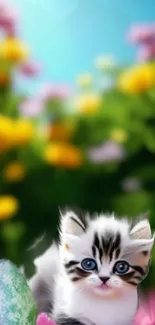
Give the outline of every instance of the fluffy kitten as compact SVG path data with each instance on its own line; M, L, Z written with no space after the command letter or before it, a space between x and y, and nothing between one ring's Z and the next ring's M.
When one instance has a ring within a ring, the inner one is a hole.
M53 244L44 255L35 260L37 271L36 275L31 279L30 284L40 310L47 311L48 303L52 302L53 306L51 315L56 320L57 324L64 325L70 324L79 325L83 324L88 325L130 325L136 312L138 304L137 285L147 276L152 247L154 242L154 236L152 237L149 221L146 219L139 221L133 228L127 219L119 220L113 215L110 216L100 215L91 220L88 215L77 214L72 211L68 211L61 216L60 235L60 244L58 248Z

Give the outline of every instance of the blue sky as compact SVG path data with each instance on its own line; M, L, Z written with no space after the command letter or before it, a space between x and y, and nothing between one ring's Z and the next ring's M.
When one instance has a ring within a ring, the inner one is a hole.
M23 37L29 44L32 49L34 57L43 63L44 70L38 82L46 81L73 82L77 74L86 71L92 71L94 59L97 55L113 53L119 62L128 62L135 59L135 49L129 46L125 38L128 27L134 22L146 22L155 20L155 14L153 10L153 0L84 0L11 0L19 9L21 17L21 33ZM30 88L34 86L29 84Z

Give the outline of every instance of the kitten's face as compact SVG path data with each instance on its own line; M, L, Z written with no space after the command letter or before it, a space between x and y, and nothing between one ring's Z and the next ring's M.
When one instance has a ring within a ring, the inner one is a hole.
M119 221L112 216L110 217L101 216L91 221L85 217L81 218L73 212L67 212L65 216L62 217L61 234L61 245L60 249L62 261L65 268L65 271L71 282L87 293L102 297L110 297L118 295L128 290L135 290L137 286L147 274L152 248L154 240L151 235L150 225L147 220L139 222L132 230L128 221Z

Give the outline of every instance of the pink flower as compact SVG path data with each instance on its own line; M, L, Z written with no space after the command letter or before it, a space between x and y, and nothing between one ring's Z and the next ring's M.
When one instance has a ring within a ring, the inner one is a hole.
M47 315L48 314L42 313L38 316L38 317L36 325L56 325L55 322L50 319Z
M145 47L140 48L137 54L137 59L142 62L151 60L155 58L155 44L151 45L147 44L149 45L143 46Z
M41 91L41 98L46 101L53 100L53 99L64 100L69 98L71 94L71 90L69 86L65 85L47 84L46 86L45 84Z
M88 156L90 160L96 163L104 163L116 160L121 160L124 158L125 154L125 152L122 146L119 144L112 141L107 141L102 145L98 147L90 149L88 153Z
M41 67L38 63L34 61L35 62L31 61L27 61L29 62L25 62L21 67L20 70L23 75L27 77L34 77L38 75L41 69Z
M154 325L155 323L155 294L154 292L150 292L145 302L141 305L140 306L135 317L134 321L132 325Z
M153 24L149 24L133 25L129 31L128 36L128 41L134 44L143 44L155 42L155 23L151 23Z
M44 108L44 102L40 100L35 98L30 98L32 99L28 99L22 102L19 108L20 114L25 117L35 117L39 115L43 112Z
M13 35L15 34L17 25L18 17L17 11L12 7L4 0L0 0L0 28L3 28L5 32L9 35Z

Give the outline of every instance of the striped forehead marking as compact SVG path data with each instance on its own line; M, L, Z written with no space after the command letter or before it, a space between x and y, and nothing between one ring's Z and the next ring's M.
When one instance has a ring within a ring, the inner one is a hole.
M103 257L109 258L110 263L114 257L116 259L119 257L121 249L121 236L119 232L115 233L113 233L109 231L104 234L104 236L98 236L100 235L96 232L94 235L93 243L92 248L92 253L95 259L96 255L96 250L98 250L99 254L100 261L101 261Z

